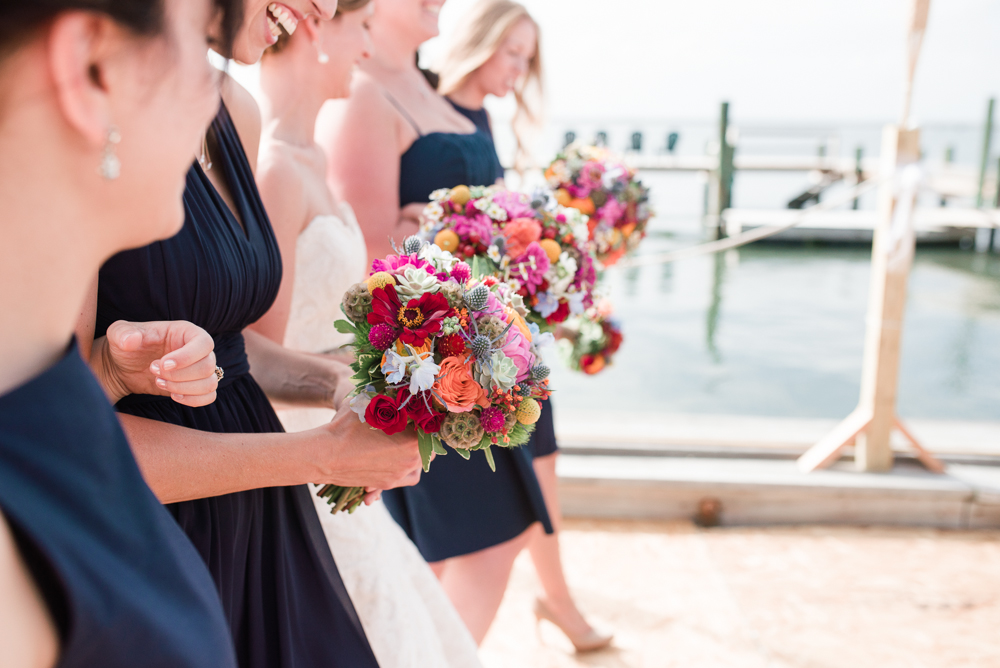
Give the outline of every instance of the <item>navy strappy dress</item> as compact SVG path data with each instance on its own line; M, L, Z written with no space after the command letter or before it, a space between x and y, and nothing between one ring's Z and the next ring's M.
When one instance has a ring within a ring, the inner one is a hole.
M526 447L531 450L532 456L536 458L547 456L559 451L554 428L552 409L552 403L551 398L541 403L541 415ZM460 113L474 123L479 131L489 137L497 167L503 173L500 161L495 149L489 115L485 108L474 110L460 105L449 99L450 104Z
M387 508L429 563L467 554L500 544L519 535L535 522L541 522L550 534L552 529L541 491L533 469L530 449L523 447L511 449L493 448L497 472L491 471L483 455L476 452L469 462L455 454L436 458L417 486L385 491L383 495ZM413 126L419 137L401 157L400 186L400 205L428 201L431 191L462 185L491 185L504 176L490 135L480 130L470 134L436 133L423 134L404 109L389 96L390 101Z
M56 365L0 398L0 506L20 551L52 615L61 641L58 668L236 668L236 659L222 607L207 570L190 543L145 484L112 407L73 344Z
M217 362L226 371L213 404L199 408L184 407L166 397L131 395L115 406L120 412L208 432L227 433L264 433L284 431L268 400L251 375L241 331L266 313L278 291L282 270L279 250L236 130L224 106L211 126L219 146L214 169L223 171L245 228L241 225L197 163L189 169L184 197L186 220L180 233L171 239L117 255L101 269L99 281L97 337L114 321L188 320L207 330L215 338ZM205 561L219 591L242 668L374 668L377 664L335 565L306 485L253 490L168 505L169 509Z

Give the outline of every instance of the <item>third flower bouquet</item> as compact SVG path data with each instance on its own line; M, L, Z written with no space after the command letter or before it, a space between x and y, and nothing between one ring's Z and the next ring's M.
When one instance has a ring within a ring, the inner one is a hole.
M607 149L577 144L571 144L558 155L545 172L546 178L561 205L577 209L590 217L590 237L594 243L598 259L606 266L612 265L627 253L635 249L645 236L648 222L653 214L649 204L649 190L638 179L634 170L613 156Z
M482 450L493 468L492 446L511 447L525 444L541 411L537 400L548 398L548 368L539 361L536 345L539 333L525 321L526 310L519 294L510 285L490 276L475 278L469 265L451 253L410 236L399 254L374 261L369 279L353 286L344 297L342 308L348 319L336 322L339 331L352 334L357 388L350 405L362 421L391 435L412 426L416 429L425 471L433 453L445 454L444 443L467 459L471 451ZM357 508L364 494L363 488L345 488L327 485L318 492L337 510Z
M589 309L583 314L568 321L563 328L565 335L559 342L563 358L570 369L584 372L589 375L597 374L612 363L612 359L619 349L623 341L622 331L618 324L611 316L610 303L603 301L594 307Z

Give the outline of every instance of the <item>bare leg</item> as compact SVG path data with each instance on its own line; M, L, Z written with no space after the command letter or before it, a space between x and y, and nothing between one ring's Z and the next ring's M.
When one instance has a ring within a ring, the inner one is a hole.
M503 598L515 558L527 544L534 526L513 539L495 546L466 555L431 564L443 587L477 644L481 644L495 617Z
M562 565L558 534L562 518L557 486L556 467L557 453L534 459L534 467L555 533L550 535L534 527L531 531L531 540L528 546L533 563L544 591L543 603L555 617L570 637L583 637L592 632L592 628L578 609L569 591Z

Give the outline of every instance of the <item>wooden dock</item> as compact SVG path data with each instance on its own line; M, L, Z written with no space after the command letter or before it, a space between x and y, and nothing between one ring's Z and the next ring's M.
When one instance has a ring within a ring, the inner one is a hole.
M648 416L609 415L598 421L591 416L566 413L556 417L562 453L559 464L560 492L566 516L630 519L697 519L706 500L720 504L716 520L723 525L800 524L872 524L953 528L1000 528L1000 422L908 420L915 434L949 467L944 476L930 473L900 451L896 466L888 473L860 473L854 469L850 457L830 469L807 474L796 468L796 459L836 424L836 420L703 415Z

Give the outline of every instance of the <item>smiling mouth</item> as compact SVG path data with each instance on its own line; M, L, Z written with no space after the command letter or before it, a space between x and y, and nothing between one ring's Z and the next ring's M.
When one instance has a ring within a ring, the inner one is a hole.
M292 35L295 31L299 20L285 7L276 3L270 3L267 8L267 20L268 26L272 34L275 38L279 37L283 28L288 35Z

